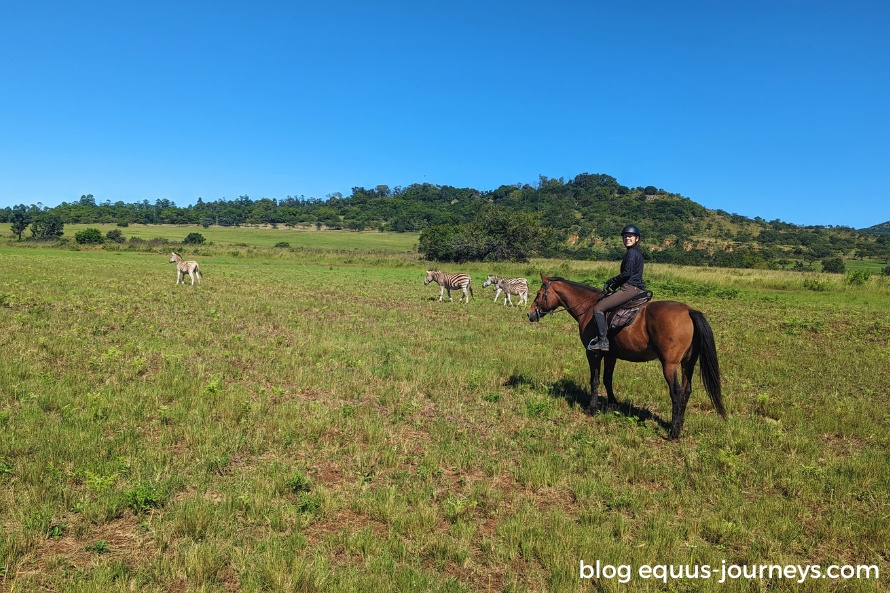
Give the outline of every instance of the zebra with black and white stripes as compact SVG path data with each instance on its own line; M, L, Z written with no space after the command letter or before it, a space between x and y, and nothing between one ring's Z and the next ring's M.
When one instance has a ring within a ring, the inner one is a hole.
M436 282L440 287L440 295L438 300L442 302L445 291L448 292L449 301L453 302L451 295L451 289L460 289L462 293L459 303L466 298L466 302L469 303L469 297L473 294L470 275L463 273L454 273L450 274L437 270L427 270L427 276L424 285L428 285L431 282Z
M494 301L497 301L502 291L505 296L504 303L505 307L508 303L513 306L511 295L519 295L519 306L527 303L529 288L527 279L523 277L505 279L495 275L489 275L483 284L483 288L493 284L497 289Z

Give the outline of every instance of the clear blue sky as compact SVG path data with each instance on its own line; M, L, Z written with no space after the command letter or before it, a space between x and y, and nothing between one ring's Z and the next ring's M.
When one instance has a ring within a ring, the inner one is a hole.
M0 28L0 207L23 203L53 206L92 193L98 202L170 199L180 206L220 198L349 195L352 187L427 183L488 190L504 184L537 182L540 175L570 179L580 173L606 173L630 187L653 185L688 197L709 208L795 223L864 227L890 220L890 3L883 1L576 1L570 2L455 0L444 2L378 0L151 2L33 0L5 3Z

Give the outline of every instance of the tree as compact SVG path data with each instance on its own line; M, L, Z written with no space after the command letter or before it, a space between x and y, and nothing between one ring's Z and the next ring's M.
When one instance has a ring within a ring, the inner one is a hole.
M30 229L34 238L40 240L48 240L60 238L64 233L64 224L59 216L50 212L46 212L36 216L32 222Z
M422 231L419 238L418 247L418 251L424 255L427 259L443 261L454 261L455 255L453 240L456 234L456 227L449 225L437 225L426 228Z
M544 228L534 215L510 210L496 205L488 204L481 208L472 222L458 225L435 225L422 230L417 250L429 259L447 261L527 261L528 257L550 247L553 242L554 233L552 229Z
M21 241L21 235L28 227L30 221L28 215L24 212L20 210L17 210L12 212L10 219L12 232L16 235L19 241Z
M827 258L822 260L822 271L829 273L838 273L842 274L845 273L845 265L843 260L839 257L833 257L831 258Z

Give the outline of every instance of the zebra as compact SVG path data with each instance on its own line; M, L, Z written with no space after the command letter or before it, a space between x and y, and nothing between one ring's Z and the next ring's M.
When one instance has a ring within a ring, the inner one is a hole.
M440 292L439 301L443 301L443 295L447 289L450 303L454 301L450 293L451 289L461 289L463 293L458 303L463 302L465 297L468 304L470 297L473 293L471 282L470 274L460 273L447 274L439 270L427 270L427 276L424 285L426 286L431 282L435 282L440 285Z
M497 301L502 291L505 296L504 303L505 307L508 303L513 306L511 295L518 295L520 299L519 304L520 306L527 303L529 290L528 281L524 277L506 279L495 275L489 275L482 288L484 288L490 285L495 285L497 289L494 301Z
M172 256L168 263L177 263L177 277L176 284L179 284L181 279L184 285L184 277L187 272L191 278L191 284L195 285L195 277L197 276L198 282L200 283L202 276L198 263L192 260L188 261L183 260L181 256L175 252L171 252Z

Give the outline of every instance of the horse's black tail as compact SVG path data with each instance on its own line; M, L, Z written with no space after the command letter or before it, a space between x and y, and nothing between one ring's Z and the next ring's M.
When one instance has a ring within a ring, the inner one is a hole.
M694 348L700 356L700 370L702 383L713 405L722 418L726 418L726 413L722 400L721 377L713 332L703 313L691 309L690 314L694 327Z

